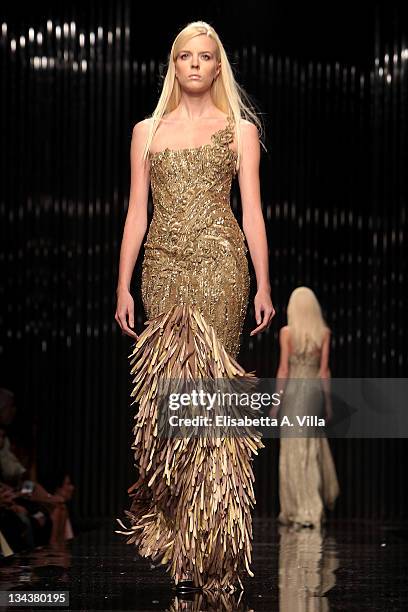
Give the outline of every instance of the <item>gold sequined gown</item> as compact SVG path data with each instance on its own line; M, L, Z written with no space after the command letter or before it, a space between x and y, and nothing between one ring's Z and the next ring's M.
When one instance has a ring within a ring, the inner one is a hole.
M289 371L279 417L287 416L293 425L280 439L279 474L280 513L278 519L283 524L320 525L325 518L325 508L332 509L340 491L335 467L327 438L323 434L320 427L302 427L297 421L296 416L324 417L324 408L321 382L318 376L320 365L320 353L308 342L302 351L295 347L289 358ZM320 437L313 437L314 432Z
M161 439L157 436L157 409L155 395L158 378L162 376L173 379L251 377L236 361L249 292L249 278L245 239L230 207L230 189L235 172L236 154L229 146L234 138L234 125L229 118L225 127L213 134L209 144L194 148L150 153L150 172L154 210L146 241L142 272L142 297L148 320L130 356L135 386L132 393L139 405L135 420L133 449L140 479L128 490L132 500L130 511L125 511L130 524L128 528L118 519L128 538L127 543L135 545L140 554L166 566L176 584L189 572L195 584L209 590L235 587L250 570L252 539L251 509L254 503L252 458L263 445L259 436L230 437L213 442L205 438Z

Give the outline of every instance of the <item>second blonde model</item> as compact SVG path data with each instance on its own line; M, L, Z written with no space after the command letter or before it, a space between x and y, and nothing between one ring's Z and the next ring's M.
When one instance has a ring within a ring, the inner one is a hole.
M279 522L306 527L319 527L325 519L325 508L332 509L339 492L337 476L328 441L320 427L314 424L315 420L325 415L326 420L330 420L332 410L328 385L330 377L329 361L330 331L323 318L320 305L314 293L310 288L304 286L295 288L290 297L287 309L288 324L280 329L280 362L276 377L279 388L283 390L283 398L280 408L271 410L274 418L279 411L280 418L287 417L293 425L280 439L279 470L279 487L280 507ZM303 426L299 424L298 418L305 420L310 419L311 425Z

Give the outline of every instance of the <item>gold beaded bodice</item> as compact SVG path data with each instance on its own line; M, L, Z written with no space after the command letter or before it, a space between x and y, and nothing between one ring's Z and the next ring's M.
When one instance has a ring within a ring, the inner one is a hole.
M249 291L249 278L245 239L231 208L230 195L232 180L236 173L236 153L228 146L234 139L234 124L229 117L226 127L212 134L210 143L194 148L172 150L168 148L158 152L149 154L153 208L153 216L144 246L145 250L142 271L142 299L149 319L167 310L174 304L189 303L196 306L209 324L213 326L218 336L228 352L233 356L238 355L240 336L246 311Z

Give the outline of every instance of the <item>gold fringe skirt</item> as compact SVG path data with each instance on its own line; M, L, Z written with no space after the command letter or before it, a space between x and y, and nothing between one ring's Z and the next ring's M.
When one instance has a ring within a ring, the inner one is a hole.
M207 324L197 308L187 304L180 304L146 322L146 327L137 340L130 358L134 387L131 394L140 405L135 417L133 451L140 478L127 490L132 500L130 510L124 510L130 524L126 526L120 519L116 518L122 529L115 532L128 536L126 543L136 546L139 554L165 566L176 584L190 574L195 585L207 590L232 590L242 583L241 578L245 575L253 576L250 568L252 547L252 522L251 511L255 503L252 464L253 456L263 445L259 434L237 437L225 436L220 438L198 437L164 439L158 435L157 419L157 391L160 378L183 380L204 378L211 379L245 377L255 377L253 372L247 372L227 353L212 327Z

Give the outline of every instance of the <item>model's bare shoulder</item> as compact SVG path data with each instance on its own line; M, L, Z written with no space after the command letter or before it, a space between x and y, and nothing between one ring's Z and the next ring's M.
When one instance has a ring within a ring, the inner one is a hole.
M152 117L149 117L136 123L133 128L133 136L137 137L138 138L145 139L147 138L152 121Z
M259 156L260 140L260 135L257 127L254 123L249 120L245 119L241 119L240 129L244 156L251 155L251 151L254 155L254 160Z
M149 131L151 123L151 118L147 118L136 123L133 128L131 142L131 149L135 152L137 156L143 154L144 148L149 136Z
M244 137L251 138L257 138L258 140L259 135L257 126L252 122L246 119L242 118L240 122L241 131Z
M280 327L279 336L279 341L281 349L284 349L290 351L291 349L290 329L288 325L287 325Z

